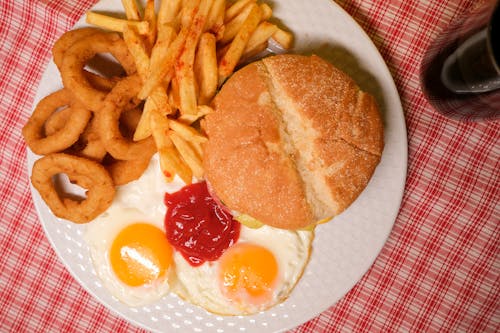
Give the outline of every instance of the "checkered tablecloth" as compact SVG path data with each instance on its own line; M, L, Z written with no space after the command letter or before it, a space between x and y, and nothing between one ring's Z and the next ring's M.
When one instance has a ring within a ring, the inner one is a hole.
M499 235L500 217L500 122L462 123L447 119L433 110L423 97L418 78L420 60L427 45L452 18L472 4L474 0L337 0L339 4L365 29L383 56L394 78L402 100L408 132L409 158L408 178L400 211L389 239L373 266L348 294L325 312L294 330L298 332L498 332L500 328L500 239ZM113 314L83 290L58 259L44 234L31 198L26 165L26 147L21 136L21 128L32 111L33 100L43 71L50 57L50 49L57 37L70 28L95 0L1 0L0 6L0 332L137 332L142 331Z

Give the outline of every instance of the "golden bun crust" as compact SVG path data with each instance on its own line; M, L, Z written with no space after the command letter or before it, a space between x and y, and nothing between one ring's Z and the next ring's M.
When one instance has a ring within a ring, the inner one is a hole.
M287 229L303 228L320 220L340 214L354 201L366 186L380 160L383 147L383 127L379 112L373 97L361 91L351 78L331 64L316 56L278 55L251 64L236 72L224 85L213 102L214 112L206 117L204 125L209 139L205 146L204 166L207 180L220 200L231 209L251 216L270 226Z

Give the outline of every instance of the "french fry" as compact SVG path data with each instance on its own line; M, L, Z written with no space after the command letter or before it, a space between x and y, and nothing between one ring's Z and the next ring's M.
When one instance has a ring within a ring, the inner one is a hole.
M171 44L175 37L175 30L171 25L167 24L158 25L158 32L157 36L156 41L151 51L150 68L155 69L161 68L163 59L167 56ZM160 84L155 88L153 90L160 88L165 89L169 85L167 81L164 85Z
M191 27L185 43L184 48L176 67L176 75L179 85L180 109L181 113L188 114L195 114L197 105L196 86L194 71L194 63L196 47L203 31L209 10L212 4L213 0L201 0L197 11L192 21Z
M162 87L158 86L147 98L141 118L134 134L134 140L141 140L151 135L151 130L149 124L149 116L152 108L159 110L164 115L165 115L171 112L166 92ZM127 27L124 32L124 40L136 64L137 70L142 79L145 80L148 74L150 65L150 60L147 55L141 39L134 31L133 27Z
M224 16L226 4L226 0L214 0L212 6L208 15L205 27L205 31L211 31L217 36L222 29L224 25Z
M171 182L174 178L176 174L187 184L192 183L192 172L188 165L182 159L171 140L169 134L168 119L155 110L153 110L150 115L151 127L155 143L158 149L160 161L160 167L164 175L167 182Z
M212 112L214 112L212 108L206 105L198 105L197 109L197 113L193 115L187 114L180 115L180 116L177 120L185 124L189 125L193 123Z
M154 140L158 150L160 149L167 148L172 146L172 142L170 140L168 136L169 126L169 119L161 114L156 108L152 108L150 114L150 120L151 124L150 124L153 135Z
M151 124L151 110L156 107L153 100L148 98L145 103L143 111L140 118L133 135L133 141L139 141L145 139L152 135Z
M150 64L151 68L158 69L161 65L162 59L165 58L169 51L169 47L175 37L175 30L171 25L167 24L158 25L158 29L157 38L155 43L151 52Z
M180 106L179 88L178 81L175 77L170 81L170 86L168 92L168 97L169 103L173 109L179 110Z
M279 45L285 49L291 49L291 48L293 44L293 34L280 28L278 28L278 30L272 35L272 39L278 43Z
M154 103L156 107L157 111L158 109L162 115L166 116L173 113L172 109L169 103L168 96L166 90L161 87L157 87L148 98L148 100L151 99Z
M183 159L192 171L193 175L197 178L202 178L204 173L201 158L193 147L179 135L174 131L169 131L169 136L175 146Z
M228 22L241 13L242 10L248 5L256 2L256 0L239 0L234 3L228 8L226 10L225 15L224 22Z
M178 66L176 72L176 76L178 80L178 84L179 108L182 114L193 114L196 112L197 100L196 94L197 86L195 80L193 66L191 62L191 64L183 62L183 58L188 58L186 57L181 57L182 66Z
M231 43L229 48L222 58L219 62L218 73L218 77L219 87L230 76L240 59L243 53L247 43L252 33L253 33L260 21L261 13L260 8L254 3L249 14L240 30Z
M140 10L136 0L121 0L125 13L127 19L130 20L139 21L141 18Z
M181 7L182 0L161 0L161 1L158 13L158 25L173 24L178 14Z
M148 55L147 55L143 41L140 37L136 31L134 26L130 25L126 25L123 32L123 37L129 51L133 58L139 75L143 81L147 78L150 66L150 60Z
M158 37L151 54L151 62L149 74L147 80L144 82L143 87L138 96L139 98L144 99L157 86L163 84L167 87L174 74L174 65L182 51L189 31L189 27L183 27L179 33L175 37L175 31L172 24L168 23L160 23L159 20L158 29ZM162 5L166 2L164 1Z
M193 172L185 162L180 155L178 151L175 147L171 147L165 148L159 150L160 167L162 171L166 178L167 183L168 182L173 180L173 178L169 178L170 175L177 175L181 178L184 183L188 185L192 183Z
M123 34L124 40L130 53L134 59L138 73L142 80L146 78L149 70L150 60L145 51L141 38L136 34L135 29L131 26L127 26L124 30ZM134 141L138 141L146 138L151 135L151 130L149 124L150 109L157 106L153 104L153 101L148 98L145 103L143 112L134 133L133 138Z
M157 36L157 17L155 11L155 0L147 0L144 11L144 21L149 22L149 32L146 34L145 39L147 42L147 50L150 52L156 40Z
M191 146L201 158L201 161L203 161L203 150L202 143L194 141L190 141L189 143Z
M200 0L183 0L181 9L180 14L180 18L181 26L186 27L191 25L196 14L199 9L200 5Z
M250 13L253 8L255 8L255 4L250 3L245 7L242 10L238 15L228 22L225 23L224 33L222 39L219 41L223 44L230 42L237 34L241 29L246 19Z
M137 30L139 34L144 35L149 32L149 23L145 21L133 21L122 19L117 18L94 12L90 11L86 13L86 23L94 25L112 31L123 32L126 25L133 25Z
M216 45L216 37L210 33L205 33L201 36L195 58L194 69L199 88L198 104L207 104L212 99L215 94L217 89L218 79Z
M192 127L181 122L174 120L169 120L169 127L179 135L185 140L189 142L197 142L202 143L207 141L207 138Z
M246 57L250 54L255 54L256 50L260 49L264 43L267 45L267 42L272 35L278 30L277 26L266 21L262 21L257 27L250 37L244 51L244 57ZM259 52L262 50L258 51Z
M260 3L261 14L262 12L261 20L264 21L265 21L271 18L273 12L271 7L267 4L266 3L262 3L261 5Z
M143 112L134 132L133 140L138 141L146 138L152 135L151 122L151 112L156 109L161 115L165 116L172 113L172 109L169 103L167 95L165 90L158 86L146 100L144 107Z
M176 170L180 169L184 169L183 167L179 167L183 162L180 157L175 147L170 147L166 148L158 149L160 168L164 177L166 182L169 183L173 181L176 175Z
M128 20L136 20L136 21L140 20L140 11L138 6L136 0L121 0L123 8L124 8L126 16Z
M151 135L150 120L151 109L157 109L164 115L170 113L171 109L168 103L168 99L166 91L162 86L157 86L147 98L145 103L143 112L135 131L133 139L136 141L144 139ZM133 27L128 26L124 31L124 40L136 64L137 70L142 80L146 80L150 66L150 60L146 52L145 47L141 39L135 31ZM168 43L171 38L172 31L167 29L161 36L161 43ZM164 44L159 44L155 46L161 47ZM158 47L154 50L158 51Z
M167 85L173 77L174 71L174 66L177 59L183 50L189 28L183 27L179 33L168 48L166 53L161 55L157 62L157 67L151 66L147 80L143 82L143 87L137 96L141 99L145 99L158 85L163 84Z

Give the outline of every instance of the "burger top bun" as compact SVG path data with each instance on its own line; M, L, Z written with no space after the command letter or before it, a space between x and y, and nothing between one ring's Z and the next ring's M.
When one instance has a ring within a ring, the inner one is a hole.
M373 96L363 92L349 76L318 56L277 55L249 64L235 73L224 85L213 101L214 112L206 117L204 127L209 139L205 145L204 166L207 180L218 199L231 210L248 215L270 226L287 229L299 229L340 214L354 201L366 186L380 160L383 148L383 124Z

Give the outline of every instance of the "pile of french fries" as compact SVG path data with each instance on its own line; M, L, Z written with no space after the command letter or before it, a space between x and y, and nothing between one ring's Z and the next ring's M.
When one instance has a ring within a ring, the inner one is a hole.
M234 71L237 65L255 56L267 48L269 39L272 39L284 49L292 48L293 34L269 22L273 12L269 5L252 0L227 1L223 0L160 0L158 11L153 0L147 0L143 9L135 0L122 0L126 20L90 11L86 15L86 22L105 29L121 32L130 52L136 63L137 71L143 82L143 86L138 97L145 101L144 110L134 136L134 140L142 140L152 135L157 146L160 158L160 167L168 183L177 175L187 184L191 184L193 176L201 179L203 175L202 160L203 156L202 145L207 139L197 128L196 124L198 120L212 111L209 105L219 88Z

